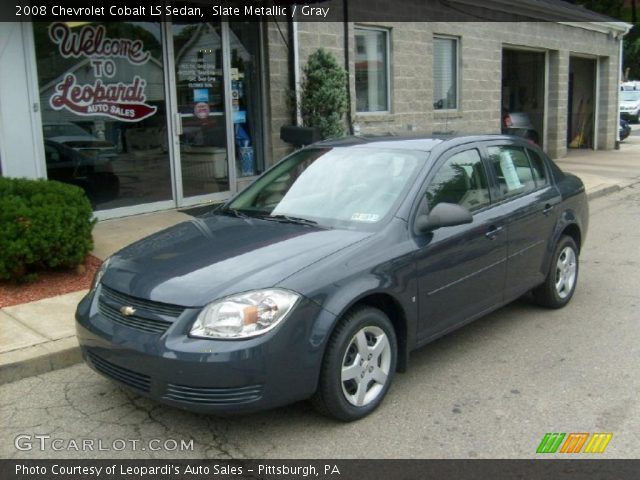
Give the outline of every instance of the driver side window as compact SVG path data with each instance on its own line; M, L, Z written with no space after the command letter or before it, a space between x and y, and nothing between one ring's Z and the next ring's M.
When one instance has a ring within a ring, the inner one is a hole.
M451 203L460 205L472 212L488 206L490 202L490 197L486 173L478 150L472 149L452 155L439 169L431 181L426 193L429 210L439 203Z

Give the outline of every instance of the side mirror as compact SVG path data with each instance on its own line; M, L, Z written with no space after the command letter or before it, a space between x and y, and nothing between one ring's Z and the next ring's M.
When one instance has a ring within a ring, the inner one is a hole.
M431 211L428 215L420 215L416 218L415 227L418 232L425 233L443 227L455 226L465 224L472 223L473 218L469 210L457 204L445 203L438 203Z

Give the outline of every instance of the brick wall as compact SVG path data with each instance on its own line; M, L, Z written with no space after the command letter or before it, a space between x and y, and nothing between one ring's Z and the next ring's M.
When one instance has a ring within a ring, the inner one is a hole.
M545 148L554 158L566 155L568 84L569 62L571 54L589 55L599 59L598 147L606 149L613 148L617 126L618 42L609 35L567 25L539 22L522 23L432 22L378 23L373 26L388 28L391 36L391 112L383 114L357 114L355 108L354 23L349 24L350 61L349 65L353 120L360 128L361 133L401 133L410 131L427 134L445 131L464 133L499 133L500 127L502 50L505 45L514 48L531 47L548 52L547 132ZM457 111L435 111L433 107L432 48L433 36L438 34L454 36L460 38L460 88L459 107ZM271 124L272 162L290 149L278 139L280 126L291 122L286 100L288 81L287 48L275 25L268 24L269 91L271 108ZM320 46L334 53L340 63L344 65L344 26L338 22L299 22L298 26L300 65L304 65L308 56ZM282 32L286 39L287 24L281 24Z

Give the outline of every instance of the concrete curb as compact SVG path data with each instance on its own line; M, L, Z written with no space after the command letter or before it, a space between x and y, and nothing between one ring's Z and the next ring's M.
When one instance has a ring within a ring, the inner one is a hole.
M73 365L82 361L80 350L76 337L72 336L57 340L51 341L20 349L0 354L0 385L29 377L38 375Z
M587 194L587 200L591 200L617 192L624 188L619 185L615 184L599 189Z

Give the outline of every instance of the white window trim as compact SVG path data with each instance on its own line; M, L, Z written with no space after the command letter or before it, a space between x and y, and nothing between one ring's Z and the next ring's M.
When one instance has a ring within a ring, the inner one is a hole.
M392 92L391 83L391 69L392 65L391 54L391 29L389 28L365 25L354 25L354 70L356 53L355 36L357 30L366 30L384 32L386 35L386 69L387 91L387 107L385 110L375 111L361 111L357 110L357 92L354 91L354 98L356 99L355 112L357 116L364 116L387 115L392 113L391 102L392 104L391 97ZM355 81L355 70L354 72L354 83Z
M456 58L456 107L452 109L436 109L434 106L433 110L436 115L440 113L450 113L461 112L461 54L461 37L451 35L439 34L434 34L432 39L443 39L454 40L456 48L455 52ZM433 57L432 59L432 70L433 68ZM433 103L433 92L432 94L432 105Z

